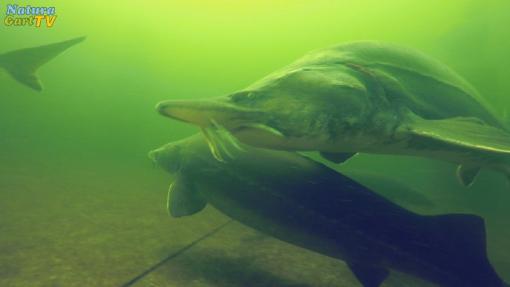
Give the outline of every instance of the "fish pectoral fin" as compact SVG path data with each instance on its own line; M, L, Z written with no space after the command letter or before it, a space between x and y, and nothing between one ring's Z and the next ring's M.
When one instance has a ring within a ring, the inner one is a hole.
M399 127L397 132L409 135L411 135L409 144L423 147L423 149L432 149L439 144L448 144L468 151L479 150L477 151L493 154L510 155L510 134L504 130L493 126L488 125L478 119L472 118L460 118L455 118L439 120L428 120L418 119Z
M187 180L182 176L178 176L175 180L170 186L167 199L167 207L169 214L173 217L179 217L192 215L200 211L205 207L207 203L200 195L196 190L191 182Z
M474 181L474 180L479 173L481 168L480 166L468 165L462 164L458 166L457 171L457 176L461 184L467 187L471 186Z
M202 132L205 137L208 144L210 150L215 159L221 162L226 162L230 159L234 159L239 152L244 152L245 150L241 142L238 141L230 132L220 125L213 120L211 120L211 127L202 128Z
M337 164L342 163L354 156L357 153L338 153L324 152L320 152L320 155L327 160Z
M379 287L382 283L388 276L390 272L386 269L368 264L358 263L352 263L352 262L347 264L355 276L364 287Z

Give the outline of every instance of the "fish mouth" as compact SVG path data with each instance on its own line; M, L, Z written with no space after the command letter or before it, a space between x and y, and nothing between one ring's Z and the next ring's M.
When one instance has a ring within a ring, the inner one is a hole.
M158 103L156 109L160 114L170 118L196 125L201 128L202 133L207 141L209 148L214 158L221 162L225 162L236 157L236 155L245 150L242 144L234 134L241 133L250 134L254 137L266 138L270 137L280 140L285 138L284 134L275 128L269 126L264 123L268 117L266 113L260 110L251 108L241 107L220 99L215 100L170 100Z
M218 100L169 100L157 104L156 109L161 115L174 119L196 125L201 128L202 133L206 140L212 155L217 160L221 162L226 162L236 157L241 152L245 150L240 142L228 129L234 130L245 123L257 120L263 114L258 110L241 107Z

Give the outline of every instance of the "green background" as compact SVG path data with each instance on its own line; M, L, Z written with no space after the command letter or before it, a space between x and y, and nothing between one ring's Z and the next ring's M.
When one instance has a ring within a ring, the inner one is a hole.
M356 1L207 0L175 1L27 1L23 4L55 6L58 17L53 28L13 27L0 26L0 53L21 48L46 44L86 35L86 41L70 49L42 67L38 72L45 88L42 92L35 92L16 82L4 73L0 73L0 230L10 235L0 238L1 250L10 250L20 242L33 245L41 257L48 256L44 238L52 242L66 243L71 230L91 228L91 238L106 231L109 227L88 226L74 217L78 209L97 211L98 221L107 220L129 222L123 228L133 229L131 235L140 237L157 231L163 239L170 228L158 229L162 222L179 223L166 218L164 206L166 188L171 178L152 168L146 152L165 143L196 133L196 128L160 116L153 110L156 102L167 99L216 97L238 90L311 50L354 40L376 40L392 42L416 48L445 62L474 85L504 118L510 105L508 71L510 64L510 2L503 0L474 1L469 0L387 1L364 0ZM347 173L351 170L369 170L404 182L432 200L435 207L415 210L425 213L468 212L483 215L487 219L489 251L493 263L501 274L510 274L510 227L510 186L502 175L484 171L471 189L462 188L455 180L453 165L424 159L362 155L340 168ZM8 253L10 257L0 258L0 267L7 271L0 271L0 279L15 285L31 271L23 271L27 253ZM130 213L137 209L139 216L156 211L158 220L140 222L130 221ZM207 229L207 217L188 223L187 228L198 234ZM69 223L68 228L41 229L41 222ZM121 244L110 241L109 245L87 245L120 253L129 251L108 248ZM0 11L3 21L6 3L1 2ZM125 214L117 210L119 201L123 203ZM69 255L65 260L80 260ZM101 276L91 271L90 277ZM110 230L112 238L119 234ZM128 272L119 277L128 279Z

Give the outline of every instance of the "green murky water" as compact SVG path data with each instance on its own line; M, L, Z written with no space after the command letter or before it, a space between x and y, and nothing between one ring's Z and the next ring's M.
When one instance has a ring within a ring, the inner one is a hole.
M0 22L0 53L17 49L56 42L84 35L88 38L42 67L39 72L45 90L36 92L16 82L5 73L0 74L0 286L119 286L228 219L211 208L186 219L170 219L166 213L166 191L173 178L154 168L146 157L148 151L163 144L196 133L196 128L158 116L153 107L158 101L169 99L215 97L240 89L272 71L289 63L309 50L355 40L382 40L417 48L443 61L469 80L503 117L509 107L510 32L509 3L503 0L485 1L324 1L92 1L34 1L14 4L50 5L56 7L57 19L53 28L9 27ZM233 225L195 246L138 281L136 286L359 286L344 264L282 243L239 225ZM463 188L455 181L453 165L424 159L361 155L340 169L346 172L361 169L398 178L432 201L435 205L425 207L407 206L423 213L470 212L486 218L488 249L491 262L502 277L510 282L510 187L501 175L484 170L471 189ZM412 278L398 275L384 286L429 286ZM0 3L2 19L9 3Z

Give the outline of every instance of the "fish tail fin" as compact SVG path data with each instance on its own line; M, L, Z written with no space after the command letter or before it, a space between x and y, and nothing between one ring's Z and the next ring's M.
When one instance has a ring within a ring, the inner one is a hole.
M483 257L486 256L486 237L484 220L480 216L465 214L447 214L445 215L431 216L433 233L440 243L451 242L453 248L449 248L449 252L452 253L458 252L465 256L468 249L474 255Z
M483 218L475 215L461 214L446 214L448 215L431 216L430 229L433 238L430 243L433 250L430 255L435 257L432 260L438 265L450 270L454 269L456 274L473 274L475 278L470 278L471 281L480 281L472 286L503 286L504 283L494 270L488 259L486 247L486 239L485 224Z
M61 42L35 47L16 50L0 55L0 66L4 68L11 76L19 82L35 90L40 91L43 89L40 81L36 74L37 69L70 47L83 41L85 37L77 38Z

